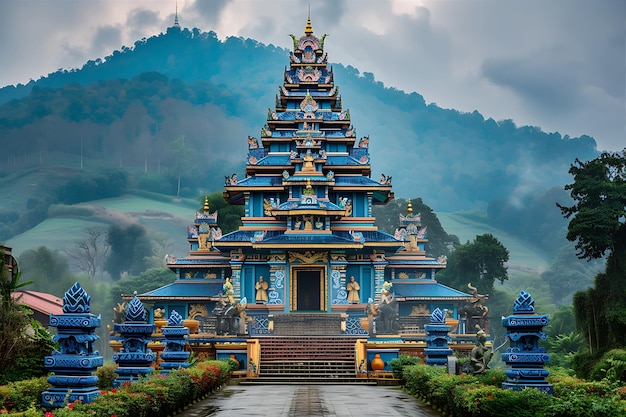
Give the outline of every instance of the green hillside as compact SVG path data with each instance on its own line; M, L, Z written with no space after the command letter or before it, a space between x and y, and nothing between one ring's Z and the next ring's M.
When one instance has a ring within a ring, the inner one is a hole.
M540 273L548 267L548 261L540 251L519 238L499 229L487 224L487 219L481 220L480 215L463 213L436 213L439 219L446 232L458 236L461 243L473 240L479 235L488 233L494 235L510 252L509 268L511 271L532 272Z
M13 248L14 253L18 255L26 250L44 246L50 249L62 251L73 247L74 243L85 238L85 230L90 227L107 227L112 224L127 224L138 223L147 228L151 237L161 242L167 252L179 256L187 254L186 228L193 220L197 204L195 201L186 199L159 199L127 194L118 198L113 198L93 201L72 206L52 206L49 212L50 217L33 228L8 240L6 244Z

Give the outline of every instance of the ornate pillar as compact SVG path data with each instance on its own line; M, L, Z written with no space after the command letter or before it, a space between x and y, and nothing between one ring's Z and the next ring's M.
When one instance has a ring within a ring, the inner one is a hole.
M93 374L99 366L104 364L103 357L93 349L93 342L99 338L95 333L95 329L101 325L101 318L90 313L90 297L77 282L64 294L62 310L64 314L58 315L50 314L50 326L58 328L58 334L54 337L54 341L59 343L61 351L53 350L52 355L44 358L44 366L55 374L49 377L48 382L53 386L42 394L42 406L49 407L62 407L67 404L79 400L84 403L90 403L101 394L97 387L98 377Z
M348 293L346 290L346 266L347 262L341 263L331 261L330 272L330 278L331 304L334 305L348 304Z
M234 295L233 296L235 300L241 300L241 274L242 264L237 264L233 265L231 262L232 277L231 275L232 281Z
M452 342L452 338L448 334L450 326L446 325L445 322L446 316L445 312L437 308L431 313L430 323L424 326L426 333L426 338L427 348L424 349L424 353L426 357L425 361L427 365L436 366L447 366L449 356L453 354L453 350L448 347L448 343Z
M384 279L384 275L386 264L374 264L374 282L375 286L374 290L375 296L375 301L379 302L381 299L381 294L385 280Z
M268 305L277 305L286 304L285 301L286 297L285 290L288 277L286 273L286 255L282 254L273 254L269 256L268 263L270 267L270 272L268 294Z
M506 362L507 368L505 372L507 380L501 384L503 389L521 390L527 387L533 387L552 395L553 387L545 379L550 372L544 369L544 363L550 361L550 355L546 353L544 348L538 347L539 339L546 340L547 336L541 329L548 324L548 314L541 316L534 314L534 300L530 294L522 290L514 303L512 315L502 318L502 324L507 330L506 336L509 338L510 346L502 356L502 360Z
M114 325L115 332L120 334L120 338L122 343L122 347L120 351L114 354L112 358L118 365L115 371L119 376L112 384L117 387L126 382L137 382L139 377L152 373L154 369L151 365L156 359L156 354L147 347L156 326L152 324L148 324L146 320L147 316L147 312L140 300L136 296L129 302L126 314L126 318L124 323Z
M166 340L166 346L160 357L163 361L160 365L162 369L161 373L168 373L179 368L187 368L189 364L187 360L192 352L184 350L188 339L190 330L183 326L183 318L179 313L173 310L167 322L167 326L162 327L161 331Z

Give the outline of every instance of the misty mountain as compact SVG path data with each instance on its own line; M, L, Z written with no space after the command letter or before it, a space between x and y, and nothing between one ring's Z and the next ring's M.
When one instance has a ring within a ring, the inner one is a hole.
M243 177L248 135L258 137L282 79L289 51L249 39L233 38L220 41L214 32L169 28L167 33L141 40L104 58L87 62L81 69L61 70L26 85L8 86L0 89L0 143L3 150L0 171L3 175L24 169L58 163L106 164L127 170L149 191L176 193L173 178L182 176L183 195L192 196L204 191L220 189L224 177L235 172ZM496 121L477 112L465 113L428 104L420 94L400 91L376 81L374 74L361 72L351 65L334 64L335 80L359 136L369 136L373 176L392 176L396 196L418 195L436 211L484 210L496 200L498 207L523 208L525 204L554 187L572 182L567 170L575 158L591 159L598 155L594 139L587 136L572 138L531 126L516 126L513 120ZM184 149L175 148L176 139L184 136ZM420 69L406 68L418 77ZM331 41L326 47L332 59L332 47Z

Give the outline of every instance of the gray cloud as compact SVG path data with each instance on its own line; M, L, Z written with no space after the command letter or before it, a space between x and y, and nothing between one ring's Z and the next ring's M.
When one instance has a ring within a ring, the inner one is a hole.
M486 118L512 119L519 125L528 124L574 136L589 134L595 137L601 149L621 149L624 145L625 72L626 2L614 0L528 0L524 2L503 2L499 0L452 1L354 0L328 1L288 0L242 0L194 1L178 1L180 26L216 31L221 38L231 35L255 38L264 43L290 48L288 33L302 34L309 9L315 34L329 33L326 45L331 60L372 73L388 86L422 94L428 102L434 102L441 106L470 112L477 108ZM131 2L56 0L0 1L0 56L11 57L0 65L0 85L24 82L61 68L80 67L86 60L101 58L124 45L131 46L137 40L163 32L172 24L175 4L172 0L135 0ZM351 98L345 97L347 106Z
M220 15L223 10L232 0L212 0L208 1L204 0L197 0L184 10L187 12L192 13L197 13L202 20L210 26L215 24L219 21Z

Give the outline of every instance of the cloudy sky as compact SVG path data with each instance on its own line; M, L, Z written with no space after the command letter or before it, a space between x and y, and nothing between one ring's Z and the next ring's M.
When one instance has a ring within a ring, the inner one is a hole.
M622 150L626 145L625 75L626 3L622 0L528 0L524 1L472 0L177 0L144 0L20 0L0 2L0 86L27 82L59 69L79 67L89 59L103 58L123 45L132 46L136 40L158 34L172 24L177 6L180 26L216 32L221 39L230 36L250 37L264 43L291 48L289 33L302 34L309 10L316 35L329 34L325 44L331 61L353 66L362 72L371 72L386 85L422 94L427 102L467 112L478 110L487 118L514 120L517 125L539 126L545 131L577 136L587 134L597 139L599 150Z

